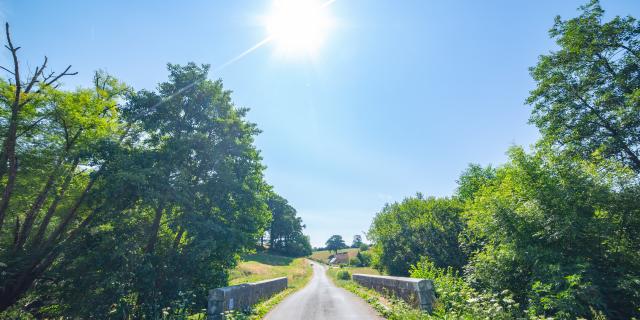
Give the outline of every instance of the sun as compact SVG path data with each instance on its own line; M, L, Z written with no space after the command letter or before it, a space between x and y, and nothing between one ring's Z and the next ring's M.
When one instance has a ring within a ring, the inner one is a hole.
M274 0L271 11L266 20L266 26L269 36L276 45L279 50L289 54L298 54L302 53L313 54L321 47L332 24L332 21L328 12L328 5L330 2L324 2L312 0Z

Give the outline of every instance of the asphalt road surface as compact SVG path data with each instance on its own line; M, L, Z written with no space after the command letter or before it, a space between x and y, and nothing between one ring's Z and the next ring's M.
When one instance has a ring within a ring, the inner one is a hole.
M384 319L362 299L344 289L338 287L325 275L326 267L317 263L311 262L313 269L313 276L308 285L299 291L294 293L286 298L265 316L264 320L345 320Z

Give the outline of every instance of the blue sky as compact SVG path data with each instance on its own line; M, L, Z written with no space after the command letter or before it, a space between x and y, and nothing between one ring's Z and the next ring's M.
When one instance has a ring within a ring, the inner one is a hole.
M510 145L531 145L538 137L537 129L527 124L529 109L523 102L534 85L527 70L536 63L537 57L555 47L547 34L555 15L575 17L577 7L585 2L568 0L506 1L447 1L337 0L327 8L334 22L322 45L312 57L279 54L275 43L268 43L210 76L223 79L238 106L252 108L248 118L264 131L255 141L265 159L267 180L296 208L306 224L313 246L322 245L331 234L341 234L349 243L354 235L367 230L373 217L385 204L422 191L425 195L448 196L455 190L457 176L469 163L500 164L506 160L505 152ZM102 68L137 89L153 89L158 82L166 80L166 63L207 62L215 69L268 36L260 18L270 10L270 1L243 0L225 1L62 1L0 1L0 17L11 24L14 41L21 46L22 61L35 67L46 53L57 71L70 63L79 75L65 80L68 87L89 86L92 72ZM602 0L607 15L640 15L640 1ZM7 63L7 52L1 53L0 62Z

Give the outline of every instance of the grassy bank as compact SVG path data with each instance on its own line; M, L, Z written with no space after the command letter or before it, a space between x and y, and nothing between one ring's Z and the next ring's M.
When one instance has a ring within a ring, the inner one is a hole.
M361 286L351 280L343 280L338 278L338 273L342 271L348 271L351 275L355 273L370 274L380 275L377 270L370 268L353 268L345 267L343 268L329 268L327 271L328 276L336 285L345 289L364 299L368 303L381 315L386 319L395 320L413 320L432 319L431 317L418 310L412 308L403 301L386 297L375 291Z
M241 314L237 313L228 315L228 319L245 319L256 320L260 319L287 296L303 287L310 279L312 275L312 269L306 258L293 258L263 253L258 253L245 256L235 269L231 270L229 277L229 285L234 285L253 282L287 276L289 288L258 304L253 307L250 314ZM201 319L206 319L205 314L199 314L190 317L190 320Z
M305 258L293 258L262 253L245 256L235 269L232 270L229 275L229 285L234 285L288 276L289 288L297 288L304 285L311 275L311 268Z

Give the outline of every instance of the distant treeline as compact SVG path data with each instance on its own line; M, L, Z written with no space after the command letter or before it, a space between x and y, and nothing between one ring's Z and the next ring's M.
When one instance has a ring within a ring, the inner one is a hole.
M245 118L248 109L236 107L221 82L207 79L209 66L190 63L184 66L168 64L169 78L153 91L135 91L104 72L96 72L92 88L62 91L58 86L63 78L74 74L68 68L62 73L50 73L47 60L34 69L26 70L18 61L18 48L9 38L7 42L12 65L2 67L7 77L0 79L0 133L3 148L0 155L0 176L2 195L0 202L0 318L46 318L153 319L183 316L199 312L206 307L207 290L227 284L227 271L235 265L239 255L254 249L265 232L271 233L271 248L290 255L304 255L311 251L308 239L302 233L302 222L283 198L274 193L264 179L264 167L253 140L260 130Z
M530 73L537 84L527 101L533 108L530 121L540 129L542 137L528 152L521 147L511 147L508 162L497 167L472 165L459 176L457 192L449 198L426 197L420 194L385 206L376 216L367 235L373 242L373 265L390 274L435 279L438 301L433 318L460 319L577 319L621 319L640 318L640 23L631 17L616 17L607 22L602 22L604 12L596 0L583 7L580 17L568 20L557 19L549 34L559 45L556 50L541 57Z

